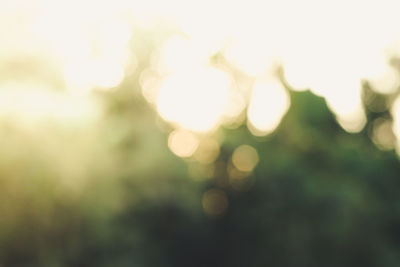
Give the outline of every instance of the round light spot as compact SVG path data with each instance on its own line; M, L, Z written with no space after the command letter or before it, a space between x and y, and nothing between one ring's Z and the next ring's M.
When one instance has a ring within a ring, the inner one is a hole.
M220 151L220 147L218 143L215 139L211 138L206 138L200 142L200 144L194 156L197 161L203 164L207 164L212 163L218 158Z
M396 138L393 132L392 127L392 122L389 120L381 118L377 118L373 123L372 141L381 149L384 150L389 150L394 148L396 142Z
M259 162L259 157L257 151L252 147L248 145L242 145L235 149L235 150L232 156L232 161L235 167L239 170L245 172L251 172Z
M261 136L266 135L274 131L287 111L290 105L290 98L284 87L277 81L256 81L255 85L254 85L250 102L247 113L248 119L248 126L253 135Z
M168 140L168 145L171 151L176 155L180 157L189 157L193 155L197 148L199 144L199 141L197 137L192 133L188 131L184 130L174 130L174 131L170 133Z
M198 132L206 132L211 131L217 127L221 122L226 104L229 89L231 81L229 75L222 71L209 67L201 67L197 68L189 68L169 76L162 82L157 98L157 111L164 120L178 125L183 128Z

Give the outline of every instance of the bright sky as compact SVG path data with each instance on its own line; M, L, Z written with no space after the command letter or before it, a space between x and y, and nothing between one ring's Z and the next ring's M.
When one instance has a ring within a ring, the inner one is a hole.
M275 66L282 65L287 82L296 90L310 88L314 93L324 97L342 127L349 132L359 132L365 124L365 116L360 99L360 80L367 80L381 93L393 93L399 84L399 75L388 64L389 58L394 55L400 56L400 17L397 13L400 8L399 0L333 1L310 0L240 1L215 0L195 1L172 0L168 1L155 0L141 1L116 0L112 1L76 0L0 0L0 68L7 66L7 62L28 58L38 59L45 72L51 72L67 89L69 95L85 97L94 88L108 89L117 86L123 80L128 61L136 55L128 49L129 42L135 34L131 29L133 24L152 30L159 21L166 21L181 31L163 42L155 55L155 61L147 72L155 75L142 75L141 83L144 95L149 102L153 103L162 118L181 129L199 133L212 131L222 124L235 123L247 106L248 126L254 135L267 135L275 129L290 106L287 93L274 76ZM228 71L211 64L211 59L219 51L225 59L245 77L239 81ZM38 74L34 78L20 79L18 87L42 86L46 88L55 86L46 75ZM0 89L9 90L9 84L0 80ZM6 102L4 93L1 103Z

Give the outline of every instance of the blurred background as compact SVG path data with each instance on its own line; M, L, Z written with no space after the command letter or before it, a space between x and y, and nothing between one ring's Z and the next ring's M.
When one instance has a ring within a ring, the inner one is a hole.
M0 0L0 267L127 266L306 266L400 266L400 28L399 5L396 0L346 1L289 0L273 1L156 1Z

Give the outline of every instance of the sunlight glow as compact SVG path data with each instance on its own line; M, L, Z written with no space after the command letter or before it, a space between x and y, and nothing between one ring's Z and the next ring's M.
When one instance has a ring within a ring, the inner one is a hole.
M172 73L178 71L184 71L185 69L203 65L207 64L208 59L207 55L202 54L203 51L198 47L197 47L195 43L184 37L179 35L174 35L166 40L162 48L160 63L160 72Z
M129 51L127 46L130 39L131 32L130 25L122 19L115 17L111 11L109 13L96 8L96 12L92 12L92 5L77 3L73 1L57 5L48 1L43 0L43 4L39 14L32 24L32 29L33 33L41 38L49 48L50 52L57 59L64 69L64 77L68 88L76 93L84 93L96 87L107 88L113 87L119 84L122 80L124 76L124 69L129 55ZM73 13L74 19L70 19ZM100 7L96 2L96 7Z
M45 122L50 119L56 123L70 125L83 124L88 121L92 120L98 116L98 109L90 99L73 97L66 94L48 91L42 85L30 84L11 83L0 86L0 117L11 117L21 122L26 125L31 125L41 121Z
M259 162L259 157L257 151L252 146L246 145L242 145L240 146L234 150L232 157L232 161L234 165L239 171L246 172L251 172Z
M168 140L168 145L171 151L178 156L184 158L192 156L195 152L199 145L199 141L197 137L197 136L190 132L185 130L174 130L174 131L170 133Z
M278 66L282 66L285 80L295 90L309 89L314 93L325 98L340 124L346 131L355 132L362 130L366 120L360 101L360 82L366 80L376 92L387 94L395 93L400 84L399 74L389 64L389 58L400 55L400 28L393 26L400 23L398 14L399 2L395 0L349 1L341 0L323 3L317 0L247 1L203 1L197 4L191 1L173 0L167 3L159 0L139 1L135 0L97 1L5 0L0 11L1 18L0 31L0 60L34 55L45 60L59 72L66 90L77 96L85 96L94 89L109 89L117 86L125 79L127 65L135 56L129 48L135 25L148 30L158 25L174 28L174 32L159 48L158 62L153 67L154 75L142 75L140 83L144 97L155 105L162 118L176 126L199 132L212 131L220 125L244 121L243 112L248 104L248 125L254 135L266 135L275 129L286 112L289 104L287 95L271 74ZM213 60L220 57L236 72L256 81L250 99L246 92L232 90L232 78Z
M333 112L335 114L339 124L348 132L355 133L361 131L364 127L366 123L366 118L365 113L362 106L360 95L360 91L361 89L358 81L354 79L353 83L349 82L349 87L345 83L341 84L337 84L333 82L327 86L331 90L328 90L326 94L325 93L328 106ZM359 91L358 91L353 88L359 88ZM344 80L340 81L344 83Z
M248 36L243 34L237 39L232 41L225 52L225 55L227 59L242 70L247 74L255 77L269 71L273 68L275 62L274 57L276 54L268 45L270 41L260 36Z
M205 138L200 142L199 146L194 155L194 158L199 162L203 164L208 164L212 163L218 158L220 151L220 146L218 142L215 139L211 138Z
M165 120L176 124L180 126L194 131L203 132L209 131L217 127L223 114L227 99L228 92L230 84L230 79L227 74L219 70L209 67L202 67L204 68L184 70L168 77L164 80L158 95L157 106L158 111Z
M399 156L400 156L400 97L397 97L392 107L393 120L393 124L392 129L397 139L397 144L396 149Z
M385 150L389 150L395 148L396 138L394 135L392 127L392 123L391 121L386 119L387 120L380 118L374 120L373 124L372 133L372 140L380 149Z
M265 81L259 80L254 85L250 102L247 113L248 117L248 126L252 133L259 136L266 135L273 131L279 124L282 118L288 110L290 104L290 100L288 94L283 86L278 81L270 80Z

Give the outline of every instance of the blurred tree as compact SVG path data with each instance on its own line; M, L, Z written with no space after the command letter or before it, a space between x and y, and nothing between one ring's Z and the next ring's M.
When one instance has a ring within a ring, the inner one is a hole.
M383 97L366 90L365 97L376 100L364 101L369 108L370 125L359 134L348 134L342 130L322 99L309 92L290 92L292 106L275 132L266 137L253 137L243 125L235 130L220 129L219 134L225 136L219 157L214 164L215 174L212 179L192 179L188 166L194 162L178 158L168 150L167 133L170 129L160 121L155 111L131 87L137 88L138 77L131 77L117 90L98 94L105 111L101 118L86 128L69 129L55 125L39 126L31 132L5 120L1 122L0 143L0 266L119 266L336 266L400 266L400 197L398 193L400 165L394 150L381 151L371 142L369 130L374 120L385 115L388 109L379 109ZM259 162L253 173L232 172L232 152L242 144L250 145L258 150ZM218 214L203 212L202 198L211 189L217 189L218 201L227 200L227 207Z
M99 190L99 181L92 181L85 194L95 195L90 203L88 196L83 195L80 202L71 203L65 208L57 206L51 226L37 227L35 221L25 220L18 229L26 228L29 236L34 234L35 238L20 238L26 234L14 232L3 244L3 266L268 266L399 266L400 233L398 229L400 220L400 198L398 194L400 165L393 151L386 152L378 150L370 141L365 131L358 134L347 134L337 124L322 99L307 92L291 92L292 107L275 133L265 138L254 138L244 127L234 130L223 130L226 137L218 159L219 169L215 178L201 182L190 180L185 163L166 150L166 136L155 127L156 114L137 100L113 101L112 110L118 106L118 116L110 115L106 128L111 124L114 132L132 122L136 126L124 130L118 140L113 140L110 149L115 149L118 163L114 173L109 178L114 182ZM243 180L241 184L235 184L227 170L233 150L242 143L257 147L260 161L253 174ZM218 188L228 193L229 205L225 213L212 217L202 211L201 195L210 188ZM107 206L113 197L121 199L116 210L110 214Z

